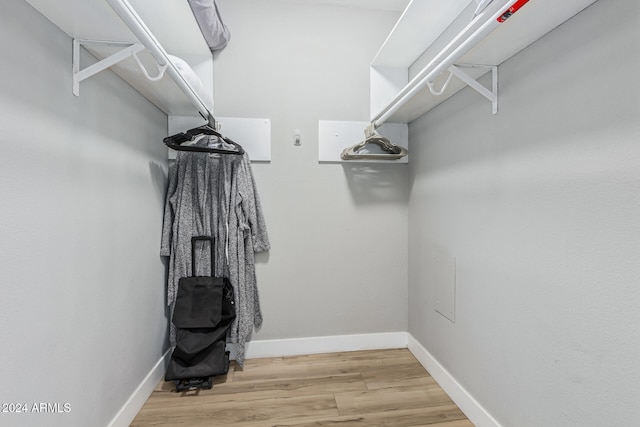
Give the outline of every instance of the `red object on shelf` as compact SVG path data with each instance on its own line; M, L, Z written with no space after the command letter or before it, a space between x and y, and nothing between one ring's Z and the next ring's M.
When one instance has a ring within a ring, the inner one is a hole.
M512 6L499 17L498 16L497 21L502 23L502 22L506 21L509 17L519 10L522 6L528 2L530 0L517 0Z

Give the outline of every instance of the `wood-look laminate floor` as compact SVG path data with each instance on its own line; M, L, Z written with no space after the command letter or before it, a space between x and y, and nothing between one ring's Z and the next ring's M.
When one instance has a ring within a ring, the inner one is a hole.
M452 427L474 427L407 349L394 349L246 360L244 370L239 370L233 362L227 376L216 378L213 389L176 393L173 383L161 382L140 411L131 426L186 426L191 427L208 426L242 427L309 426L360 426L364 427L383 426L394 427L413 426Z

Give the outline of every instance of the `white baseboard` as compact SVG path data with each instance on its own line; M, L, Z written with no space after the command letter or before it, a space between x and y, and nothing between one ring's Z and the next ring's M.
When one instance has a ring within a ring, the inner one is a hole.
M108 427L128 427L134 419L156 386L164 377L166 368L171 355L171 349L169 349L158 361L120 410L108 425Z
M246 359L254 358L277 357L324 353L397 348L408 348L411 352L476 427L503 427L415 338L406 332L387 333L349 335L273 340L250 341L246 347ZM125 427L129 426L155 387L162 379L172 351L168 350L160 359L109 424L108 427ZM232 344L230 349L233 356L235 348Z
M407 333L408 348L412 353L440 386L449 396L476 427L501 427L500 423L449 373L413 336Z
M247 359L254 358L276 357L323 353L396 348L407 348L407 332L392 332L384 333L349 335L317 337L307 338L253 341L247 343L245 354Z

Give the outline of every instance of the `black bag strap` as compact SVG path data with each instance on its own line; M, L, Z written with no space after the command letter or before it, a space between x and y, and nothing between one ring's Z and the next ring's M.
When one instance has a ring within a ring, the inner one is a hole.
M211 277L215 276L214 275L215 262L214 259L215 255L214 238L210 236L194 236L191 240L192 254L191 252L192 260L192 276L194 277L196 276L195 257L195 243L198 241L209 241L211 249Z

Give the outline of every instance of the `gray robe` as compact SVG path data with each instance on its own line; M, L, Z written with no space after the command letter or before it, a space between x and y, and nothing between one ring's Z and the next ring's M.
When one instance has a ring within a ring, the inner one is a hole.
M230 338L232 343L237 344L236 361L242 367L244 362L245 344L254 329L262 324L262 318L255 274L254 253L268 250L270 245L248 155L212 155L208 153L179 152L175 163L170 166L168 191L166 200L161 249L161 256L169 256L168 301L172 314L179 278L191 276L191 237L201 235L212 236L215 240L215 275L229 277L235 293L236 318L231 328ZM200 242L196 248L196 275L210 275L210 249ZM175 346L175 327L171 324L170 342ZM203 144L207 142L200 141L196 144Z

